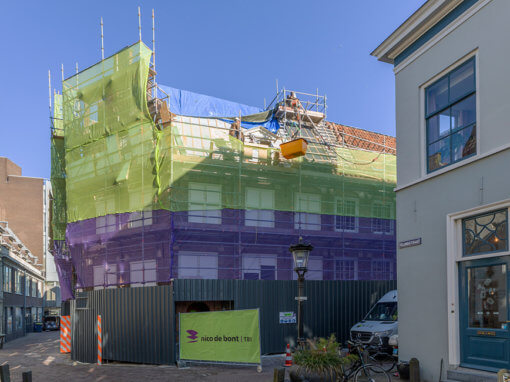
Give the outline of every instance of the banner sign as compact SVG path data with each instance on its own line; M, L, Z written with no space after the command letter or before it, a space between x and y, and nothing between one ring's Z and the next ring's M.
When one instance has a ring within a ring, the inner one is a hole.
M279 312L279 323L282 324L295 324L296 322L296 313L294 312Z
M250 310L237 310L191 313L179 313L179 339L180 359L185 360L242 363L260 364L260 341L259 318L259 308Z

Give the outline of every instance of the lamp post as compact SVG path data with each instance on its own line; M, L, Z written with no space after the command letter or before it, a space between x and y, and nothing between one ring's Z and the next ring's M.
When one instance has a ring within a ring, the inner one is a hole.
M302 348L304 344L303 333L303 301L307 300L307 297L303 296L304 292L304 281L307 270L308 261L310 253L313 249L312 245L303 243L302 237L300 237L298 243L290 246L289 250L292 254L294 262L294 269L298 277L298 297L295 298L298 302L297 323L298 334L297 339L298 347Z

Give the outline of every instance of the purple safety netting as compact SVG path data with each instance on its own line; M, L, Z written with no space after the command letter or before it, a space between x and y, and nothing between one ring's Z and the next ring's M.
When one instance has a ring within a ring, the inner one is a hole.
M76 274L78 288L124 285L153 285L158 282L167 282L173 278L231 279L268 279L287 280L295 278L292 257L288 249L289 245L297 242L300 236L315 247L310 258L307 279L326 280L352 279L357 280L379 280L396 279L395 221L385 219L306 214L297 215L291 212L271 211L255 216L243 210L225 210L172 212L162 210L117 214L68 224L66 234L68 247Z
M62 301L64 301L75 298L74 297L72 285L72 263L67 250L65 241L61 240L54 240L54 249L53 254L56 267L60 283L61 297Z

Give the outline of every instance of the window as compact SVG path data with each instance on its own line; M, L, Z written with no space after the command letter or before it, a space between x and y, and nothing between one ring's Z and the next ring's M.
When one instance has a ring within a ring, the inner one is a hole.
M309 258L308 265L308 269L306 277L309 280L322 280L323 278L323 262L322 258L318 257L313 257L313 256Z
M245 224L246 226L265 227L274 227L274 191L270 190L254 188L246 188L246 199Z
M394 230L393 210L394 206L393 203L374 202L372 206L372 216L373 216L371 220L372 230L373 233L383 234L393 234Z
M336 205L335 228L336 231L354 232L358 232L358 204L356 199L345 199L337 199Z
M22 309L19 307L15 307L15 329L16 331L24 329L23 328L23 320Z
M6 309L5 307L6 326L6 334L11 334L13 329L13 311L12 313L13 308L9 307L7 307Z
M339 259L335 261L335 279L340 280L358 280L358 263L356 259Z
M248 254L244 254L242 261L242 275L243 279L250 280L277 280L277 275L276 271L277 267L277 261L276 256L272 255Z
M475 73L475 60L471 59L425 89L426 105L427 149L428 173L462 160L476 153L476 96Z
M463 256L467 256L486 253L504 251L508 250L508 229L507 225L508 215L507 210L501 210L463 219Z
M53 289L49 289L45 291L45 297L44 295L45 301L55 301L56 299L56 294Z
M150 211L139 211L133 212L129 214L128 227L129 228L135 228L144 226L148 226L153 224L152 215L152 210Z
M30 277L27 275L25 275L25 296L30 296L30 286L31 282L30 281Z
M98 102L92 104L85 110L84 123L85 127L91 126L92 125L98 122Z
M33 297L37 297L37 282L34 280L32 280L31 285L32 283L31 296Z
M380 260L372 260L372 272L371 278L374 280L390 280L394 279L392 268L392 263L386 259Z
M42 284L39 280L37 283L37 297L40 298L42 297Z
M3 283L3 291L5 292L12 293L12 270L10 267L6 266L4 266Z
M469 327L477 328L500 329L504 328L508 322L507 293L507 275L508 273L506 264L499 264L497 265L471 267L467 268L468 296L467 304L469 308Z
M187 155L207 157L214 148L211 138L211 128L207 124L207 119L192 118L186 117L182 117L182 122L177 121L175 125L177 128L181 144L179 145L188 148L186 151ZM195 150L189 150L191 149L197 149Z
M219 185L198 183L189 183L189 203L188 222L193 223L221 224L221 186Z
M305 193L295 193L295 212L294 217L295 225L295 229L314 230L321 230L321 202L320 195Z
M397 302L379 302L371 309L364 319L364 320L369 321L397 321L398 317L398 311Z
M18 294L22 294L22 275L20 271L16 269L15 270L15 293Z
M178 257L178 277L182 279L217 279L218 271L218 258L216 253L200 253L188 251L180 251Z
M105 286L117 285L117 264L107 264L106 267L102 265L94 266L93 269L93 277L94 285L95 289L101 289ZM105 268L107 269L105 273Z
M323 261L322 257L312 256L309 257L308 263L307 272L305 276L307 280L323 280ZM293 279L297 281L297 276L296 272L293 272Z
M110 232L114 232L116 229L116 216L114 215L107 215L105 216L100 216L95 219L96 227L96 234L100 234Z
M151 286L156 285L157 275L156 267L157 265L156 260L146 260L142 261L130 262L130 280L131 286Z

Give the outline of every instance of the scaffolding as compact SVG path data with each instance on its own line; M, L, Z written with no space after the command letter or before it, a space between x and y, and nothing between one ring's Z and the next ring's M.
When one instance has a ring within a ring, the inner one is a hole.
M54 110L54 123L62 120L63 134L52 134L53 234L57 265L62 285L68 285L68 299L73 289L150 285L169 282L173 278L252 279L293 279L294 273L288 247L302 237L314 245L308 278L320 280L351 279L395 279L395 155L393 138L326 122L326 96L281 90L267 109L248 115L233 111L231 115L181 115L174 94L163 90L156 83L151 50L140 42L63 81L63 95L55 97L55 110L62 104L62 114ZM287 160L280 155L279 144L294 137L305 137L311 147L304 157ZM177 102L204 102L204 96L190 94ZM61 131L59 123L52 131ZM252 110L240 105L238 110Z

